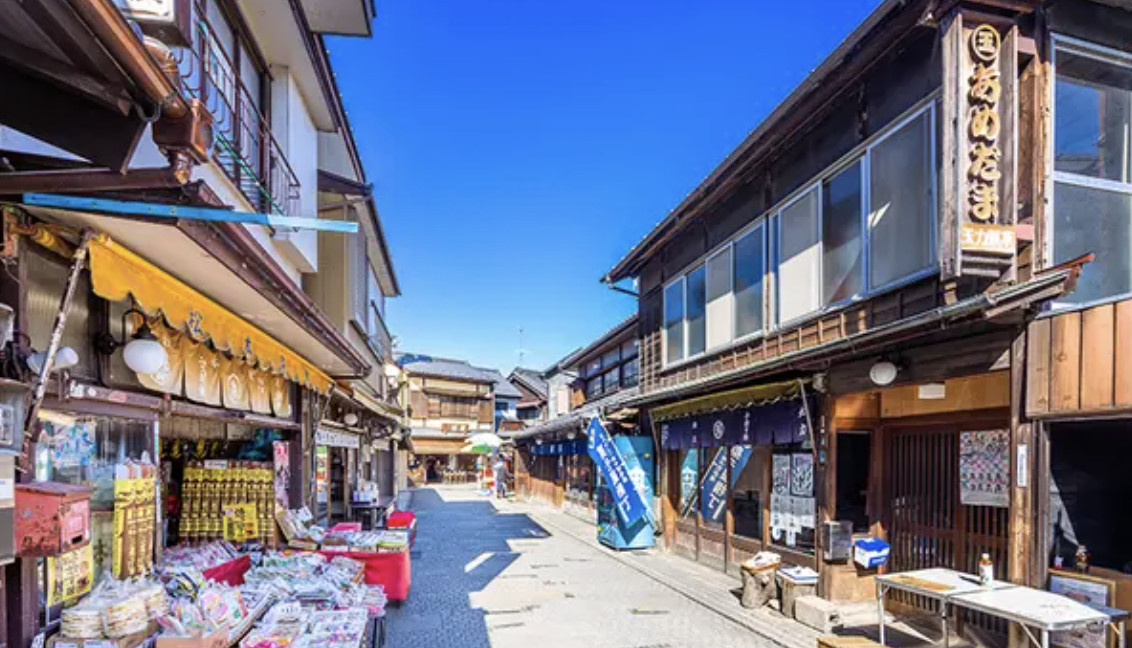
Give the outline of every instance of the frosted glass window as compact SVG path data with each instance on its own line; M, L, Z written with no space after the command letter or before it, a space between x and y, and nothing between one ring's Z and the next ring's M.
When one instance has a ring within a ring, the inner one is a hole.
M766 268L764 237L765 225L760 225L748 234L736 241L734 245L735 264L734 277L735 336L740 337L762 330L764 325L764 279Z
M732 313L731 278L731 249L727 248L710 258L707 264L707 348L711 349L726 343L732 339L732 330L733 324Z
M926 112L872 148L870 155L870 288L879 288L927 268L933 262L931 224L932 178L930 113Z
M813 189L782 210L780 216L779 313L783 323L816 311L820 305L819 268L820 250L818 220L818 201L817 190Z

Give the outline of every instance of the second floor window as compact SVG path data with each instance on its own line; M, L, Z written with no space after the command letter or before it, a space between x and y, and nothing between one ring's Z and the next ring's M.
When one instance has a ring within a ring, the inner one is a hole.
M826 171L697 264L670 282L663 290L664 363L668 365L690 359L777 326L787 326L832 308L922 276L933 269L935 261L935 145L934 104L929 103L879 134L844 161Z
M1059 264L1090 252L1096 253L1096 260L1084 267L1075 291L1062 299L1062 303L1079 305L1132 294L1132 119L1132 52L1122 52L1058 39L1055 56L1056 80L1054 104L1053 241L1053 263Z

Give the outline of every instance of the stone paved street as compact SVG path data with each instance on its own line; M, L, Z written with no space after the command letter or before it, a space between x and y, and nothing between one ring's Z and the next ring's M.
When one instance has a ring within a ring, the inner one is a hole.
M413 587L408 603L390 610L388 642L389 648L574 648L684 648L770 645L750 631L710 611L609 556L607 552L568 536L552 534L523 513L498 510L491 501L459 486L416 491L412 504L420 523L413 561Z

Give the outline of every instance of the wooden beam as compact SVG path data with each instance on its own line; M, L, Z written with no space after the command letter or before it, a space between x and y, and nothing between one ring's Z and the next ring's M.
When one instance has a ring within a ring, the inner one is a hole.
M135 169L123 174L107 169L91 169L85 168L36 171L26 171L0 174L0 195L12 195L32 193L75 193L172 188L183 186L172 167Z
M1026 346L1027 340L1025 332L1019 331L1012 345L1010 373L1010 445L1012 473L1010 479L1010 499L1008 549L1008 580L1018 584L1035 586L1039 584L1029 582L1031 556L1035 550L1032 507L1033 481L1033 449L1031 424L1024 422L1024 402ZM1021 483L1022 476L1027 480L1025 484Z
M76 68L63 63L38 51L21 45L15 41L0 39L0 61L17 68L58 86L63 89L79 94L123 115L128 115L133 103L125 88L93 77Z
M52 41L79 69L123 87L129 84L129 80L72 8L64 0L23 0L22 5L24 10L49 37Z
M1114 405L1124 407L1132 407L1132 299L1115 304L1115 336L1113 357L1115 358L1114 379Z
M0 87L4 88L6 97L18 97L18 100L0 100L0 122L92 162L96 165L117 171L124 172L147 125L145 121L133 114L123 115L107 108L102 104L65 90L36 76L10 66L0 66Z

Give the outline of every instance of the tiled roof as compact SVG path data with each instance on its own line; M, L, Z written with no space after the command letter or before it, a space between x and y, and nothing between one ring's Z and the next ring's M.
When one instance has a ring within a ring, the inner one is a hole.
M532 369L517 367L512 371L511 376L519 380L530 390L541 399L545 400L548 396L549 391L547 381L542 377L541 372Z

